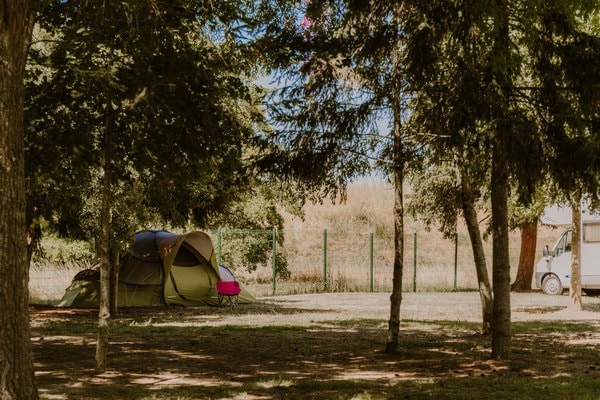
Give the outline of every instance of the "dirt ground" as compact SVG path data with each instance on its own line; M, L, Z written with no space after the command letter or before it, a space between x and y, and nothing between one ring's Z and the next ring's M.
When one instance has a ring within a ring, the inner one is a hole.
M33 348L37 385L42 399L251 399L358 398L340 396L339 392L355 386L353 390L382 396L399 381L455 377L488 376L506 372L519 377L548 377L577 372L600 380L600 297L584 297L584 311L571 311L569 296L547 296L540 293L512 294L512 318L513 322L544 321L562 321L566 324L584 321L597 329L569 333L556 337L539 333L517 332L514 336L515 357L509 362L489 361L490 339L477 333L477 323L470 329L439 329L433 324L421 325L410 321L444 321L479 322L481 313L478 292L462 293L404 293L401 314L403 320L401 349L397 355L383 353L389 310L389 293L347 293L282 296L262 298L259 304L229 307L155 308L122 309L112 323L117 326L111 336L109 370L102 374L94 373L95 331L97 311L34 306L31 311ZM574 343L594 350L581 359L569 359L561 355L561 347ZM317 391L314 387L315 382L323 382Z

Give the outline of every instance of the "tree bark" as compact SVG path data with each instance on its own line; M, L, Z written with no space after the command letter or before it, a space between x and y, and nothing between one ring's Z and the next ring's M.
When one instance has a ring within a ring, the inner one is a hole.
M507 143L513 129L509 103L512 91L511 72L511 53L509 33L509 8L507 0L498 0L494 3L495 35L490 63L490 88L497 99L497 103L491 111L491 120L494 124L491 140L492 150L491 183L492 230L493 244L493 293L494 297L492 329L492 359L509 359L511 351L511 328L510 273L508 224L508 197L509 187L508 148Z
M96 370L99 374L106 370L108 362L109 331L110 315L109 303L110 273L110 265L108 259L103 256L100 260L100 271L101 275L100 282L100 299L99 310L98 335L95 359L96 359Z
M118 276L120 264L120 253L117 249L112 252L111 262L110 277L110 305L109 307L111 316L115 317L117 315L118 303Z
M505 359L510 357L511 343L510 273L508 226L508 167L504 140L495 136L492 160L492 185L491 192L492 214L493 250L493 294L494 298L493 307L492 338L492 359Z
M0 316L0 398L4 400L21 399L38 399L38 394L35 382L30 339L28 286L29 276L27 244L25 179L23 138L24 134L24 78L27 53L31 39L35 2L20 0L0 0L0 189L0 258L0 303L3 307Z
M34 250L38 247L41 240L42 234L40 225L38 223L34 222L32 217L26 211L26 220L27 228L26 226L27 248L27 263L30 267L33 256Z
M110 97L107 96L108 101L106 107L104 139L104 159L103 164L104 174L102 182L101 195L100 230L97 253L99 258L101 275L100 282L100 297L97 346L96 351L96 372L101 373L106 370L108 362L109 331L110 317L110 276L111 274L110 245L112 189L112 134L114 122Z
M394 116L393 137L394 142L393 167L394 186L395 190L394 213L394 227L395 231L394 242L395 243L392 293L390 299L390 315L385 352L390 353L395 352L399 346L400 314L402 295L403 259L404 255L403 194L404 160L401 127L401 113L400 100L394 96L393 112Z
M519 228L521 235L521 240L519 262L517 273L515 280L511 286L511 291L521 292L530 291L531 289L533 275L535 263L537 240L537 221L527 221L520 224Z
M475 198L469 178L465 173L461 173L461 194L463 215L465 219L470 239L477 276L482 309L482 333L487 335L491 332L493 297L492 287L489 279L486 260L475 206Z
M580 195L576 200L571 201L572 211L572 253L571 276L571 281L569 293L572 303L573 310L581 311L583 309L582 298L580 260L581 262L581 210L580 206L581 200Z

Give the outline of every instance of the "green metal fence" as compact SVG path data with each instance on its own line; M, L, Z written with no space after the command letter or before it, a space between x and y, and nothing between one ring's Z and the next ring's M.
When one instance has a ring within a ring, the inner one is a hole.
M338 231L329 229L293 231L263 230L237 230L219 229L214 232L217 252L219 262L233 269L239 279L258 295L285 294L328 291L360 291L381 292L391 291L392 285L394 254L394 239L392 235L383 235L372 232L363 233ZM446 240L434 232L408 233L404 238L403 291L470 290L477 288L477 280L468 237L459 235L455 240ZM259 261L254 264L240 261L239 252L247 249L250 242L262 252L262 257L255 257ZM487 252L491 257L491 244L486 242ZM510 253L518 256L518 247ZM281 274L283 266L289 275ZM516 267L516 259L512 264Z

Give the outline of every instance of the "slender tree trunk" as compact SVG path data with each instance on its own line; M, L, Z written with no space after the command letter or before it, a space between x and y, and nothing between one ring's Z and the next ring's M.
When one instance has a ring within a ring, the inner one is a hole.
M105 371L107 367L107 357L109 342L109 327L110 317L109 298L110 278L109 280L110 270L110 264L108 258L104 257L100 257L100 271L101 275L100 282L100 300L99 311L98 334L96 353L96 372L101 373Z
M492 313L493 303L493 293L488 274L484 250L475 207L475 196L473 193L470 181L466 173L461 173L461 193L463 214L465 219L470 238L478 282L480 296L482 309L482 321L483 319L482 333L487 334L491 332Z
M395 193L394 210L395 245L394 258L393 281L392 293L390 299L390 315L385 353L395 352L399 346L400 314L402 295L403 261L404 253L403 194L404 160L401 129L401 117L400 100L395 96L393 105L394 109L394 125L393 136L394 140L393 171Z
M507 142L512 130L509 102L512 91L511 70L511 54L509 32L509 9L507 0L495 0L495 35L490 68L490 89L495 90L498 101L491 113L494 129L491 140L492 150L491 183L492 230L493 242L493 289L494 299L492 329L492 359L509 359L511 351L511 319L509 242L508 229L508 194L509 190L508 173L508 153Z
M38 247L42 236L41 229L40 225L33 221L33 217L28 210L26 213L27 233L26 232L27 242L27 262L28 266L30 266L35 249Z
M120 252L115 249L112 253L111 269L110 278L110 313L113 317L117 315L118 295L118 276L120 264Z
M530 291L531 289L533 275L535 263L537 240L537 220L532 221L527 221L520 224L519 227L521 235L521 241L519 263L517 273L515 280L511 286L511 290L518 292Z
M583 309L582 299L581 278L581 209L580 205L581 201L580 195L576 200L571 202L572 210L572 253L571 276L571 281L569 293L572 303L573 309L579 311Z
M99 311L98 334L96 353L96 370L100 373L105 371L107 367L109 339L110 307L110 283L111 265L109 256L112 194L112 176L111 172L112 156L112 145L113 115L111 109L111 102L107 100L104 139L104 160L103 164L104 174L102 182L101 197L100 228L100 233L98 243L98 253L100 264L100 270L101 274L100 283L100 302Z
M494 144L492 166L492 187L491 191L492 209L493 255L493 292L494 298L492 330L492 359L505 359L510 357L511 341L510 275L508 227L508 169L505 146L502 139L496 137Z
M27 53L31 39L34 7L33 2L20 0L0 0L0 198L0 304L2 308L0 315L0 398L4 400L21 399L38 399L38 394L35 382L30 339L28 285L29 278L26 233L26 201L23 139L24 135L24 78Z

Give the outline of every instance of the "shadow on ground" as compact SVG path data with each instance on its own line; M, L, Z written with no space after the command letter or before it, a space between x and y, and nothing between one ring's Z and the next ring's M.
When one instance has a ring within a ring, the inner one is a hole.
M201 318L215 318L237 312L259 316L264 313L300 313L313 311L260 305L242 309L197 308L157 309L123 309L112 324L108 371L97 375L94 370L96 310L32 309L32 337L38 386L42 399L304 399L403 398L418 399L443 394L443 398L472 398L489 393L493 385L503 388L495 398L520 398L519 394L552 392L561 381L584 380L582 399L589 387L600 387L600 362L597 343L575 346L568 344L566 339L590 338L590 333L585 324L574 325L569 329L559 328L557 324L539 322L519 324L513 342L514 353L511 361L490 361L490 338L477 333L475 324L462 324L443 322L405 325L402 329L399 350L396 354L385 354L386 326L382 321L361 319L308 327L286 326L196 326L191 323ZM158 325L151 321L180 321L182 326ZM469 394L459 388L470 387Z

